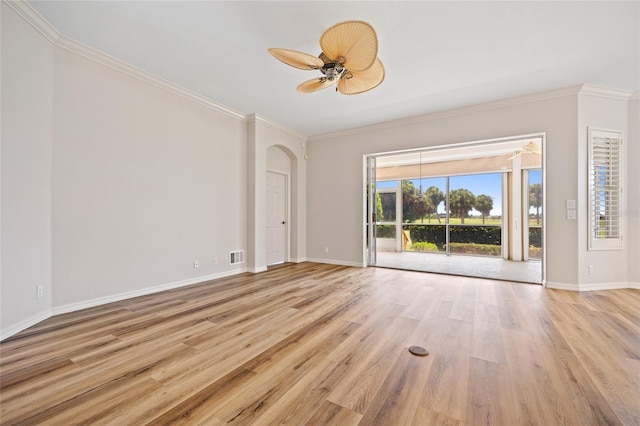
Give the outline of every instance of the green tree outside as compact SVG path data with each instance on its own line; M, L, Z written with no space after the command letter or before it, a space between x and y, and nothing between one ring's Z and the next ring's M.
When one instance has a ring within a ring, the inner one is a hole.
M462 188L450 191L449 198L450 204L449 209L452 214L453 215L461 219L461 224L464 224L464 220L468 215L470 211L474 206L476 201L476 197L472 192L467 189Z
M439 188L435 186L431 186L426 190L425 195L427 206L427 213L429 216L429 224L431 220L431 215L435 214L439 224L441 221L437 211L438 206L445 200L444 194Z
M529 196L529 206L536 208L536 224L540 224L539 210L542 205L542 187L540 183L535 183L537 184L530 185Z
M414 222L415 220L422 219L427 213L428 207L424 195L421 190L417 189L411 180L402 180L402 188L403 222Z
M381 193L376 193L376 221L382 221L384 213L383 212L382 200L380 194Z
M483 194L477 196L475 201L474 208L481 213L482 217L482 223L485 224L485 217L489 215L493 207L493 201L492 197L488 195Z

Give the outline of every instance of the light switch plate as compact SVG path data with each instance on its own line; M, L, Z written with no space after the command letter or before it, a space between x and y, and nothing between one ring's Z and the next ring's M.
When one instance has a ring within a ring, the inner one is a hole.
M566 213L567 215L567 219L570 220L575 220L576 218L576 210L572 209L567 209Z
M576 209L576 200L572 199L567 199L566 202L566 208L569 209Z

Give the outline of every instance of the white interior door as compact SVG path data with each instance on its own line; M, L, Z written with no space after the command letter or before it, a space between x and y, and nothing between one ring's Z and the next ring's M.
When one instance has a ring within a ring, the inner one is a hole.
M267 172L267 264L271 265L285 262L286 258L287 224L287 205L286 176L278 173Z

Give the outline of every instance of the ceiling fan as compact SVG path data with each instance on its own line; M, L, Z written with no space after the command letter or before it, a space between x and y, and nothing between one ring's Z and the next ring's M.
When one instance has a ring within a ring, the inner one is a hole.
M320 44L322 51L318 57L290 49L272 48L268 49L269 53L286 64L299 69L308 70L318 70L324 75L301 83L296 89L301 93L311 93L326 88L337 83L336 91L348 95L363 93L376 87L383 81L385 74L382 62L377 58L378 44L376 32L370 24L364 21L352 20L339 23L326 30L320 38Z

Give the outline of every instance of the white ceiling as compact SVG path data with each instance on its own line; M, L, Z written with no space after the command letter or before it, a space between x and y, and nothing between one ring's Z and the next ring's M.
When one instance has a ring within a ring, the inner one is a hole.
M580 1L558 2L522 1L505 2L303 1L28 1L44 18L65 36L92 47L244 114L256 113L309 136L519 95L585 83L629 91L640 91L640 2L584 2ZM324 30L335 23L352 19L369 21L378 32L379 56L386 68L386 80L377 88L361 95L343 96L331 88L312 94L300 94L295 89L300 82L313 78L316 72L299 70L287 66L266 53L269 47L284 47L316 55L320 53L318 40Z

